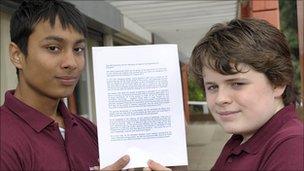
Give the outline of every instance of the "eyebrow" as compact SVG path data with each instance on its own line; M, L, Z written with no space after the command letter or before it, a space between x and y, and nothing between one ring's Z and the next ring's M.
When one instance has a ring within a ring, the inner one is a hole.
M84 39L80 39L75 42L75 44L84 43L86 43L86 39L82 38Z
M60 42L64 42L66 40L64 38L57 36L49 36L45 38L41 41L50 40L56 41ZM82 39L80 39L75 42L75 44L84 43L86 43L86 39L84 38Z
M247 79L245 78L233 78L225 80L225 82L229 82L242 81L247 81ZM212 84L216 84L216 83L212 81L205 82L206 85Z
M248 79L244 78L231 78L233 79L229 79L225 80L225 82L229 82L240 81L246 81Z

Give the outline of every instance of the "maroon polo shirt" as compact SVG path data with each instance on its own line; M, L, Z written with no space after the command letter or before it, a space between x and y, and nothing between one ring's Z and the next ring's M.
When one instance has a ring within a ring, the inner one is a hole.
M13 96L14 91L8 91L5 95L5 100L4 104L0 109L0 117L1 121L0 128L1 135L0 170L32 170L36 171L45 170L52 170L56 171L65 170L89 170L90 167L99 165L98 160L98 148L97 131L95 125L83 118L70 113L63 102L59 102L58 111L62 114L65 126L65 138L64 140L59 130L58 124L51 119L40 112L29 106L28 106Z
M304 163L303 140L303 123L298 120L294 105L290 105L285 107L276 114L246 142L240 145L242 141L242 136L238 135L233 135L225 145L220 155L212 169L213 170L221 171L226 170L238 170L242 171L251 170L260 170L287 171L304 170L303 161Z

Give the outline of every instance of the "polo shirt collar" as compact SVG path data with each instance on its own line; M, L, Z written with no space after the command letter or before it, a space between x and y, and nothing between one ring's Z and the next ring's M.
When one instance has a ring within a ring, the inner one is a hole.
M44 114L37 110L27 105L18 99L14 96L14 90L11 90L6 92L4 106L5 106L15 114L21 118L31 127L37 132L41 131L49 125L55 122L54 121L54 120L44 115ZM62 115L65 123L70 123L74 124L76 122L73 116L70 115L70 113L63 102L61 101L60 100L58 107L58 109Z
M256 154L262 145L273 135L279 130L281 126L285 124L290 118L296 118L295 111L295 105L291 104L283 108L279 111L268 121L246 142L245 143L238 146L234 149L232 151L233 154L237 155L241 153L241 151L244 151L248 153L255 154ZM242 141L242 137L238 135L233 135L234 139L241 142Z
M65 125L66 128L69 125L73 126L78 125L78 123L75 117L75 115L70 112L63 101L61 99L58 105L58 110L61 114L63 118Z

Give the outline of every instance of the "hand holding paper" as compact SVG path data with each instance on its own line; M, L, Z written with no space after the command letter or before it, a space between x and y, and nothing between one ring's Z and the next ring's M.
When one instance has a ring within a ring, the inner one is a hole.
M114 163L102 169L101 170L99 166L90 167L89 170L92 171L119 171L123 169L129 162L130 161L130 157L127 155L124 156L119 159Z
M167 168L156 162L152 160L149 160L148 163L148 168L143 169L146 171L153 171L151 170L156 171L171 171L171 169L169 168Z

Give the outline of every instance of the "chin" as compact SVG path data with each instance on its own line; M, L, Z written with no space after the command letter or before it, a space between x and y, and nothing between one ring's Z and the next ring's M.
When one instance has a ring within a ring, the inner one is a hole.
M63 95L64 97L68 97L72 95L73 95L73 89L72 91L64 92Z
M74 91L74 88L69 88L71 89L63 89L56 92L56 96L59 98L63 98L68 97L72 95Z
M236 128L232 126L228 125L222 125L221 123L221 126L224 130L226 133L231 134L236 134L238 132Z

